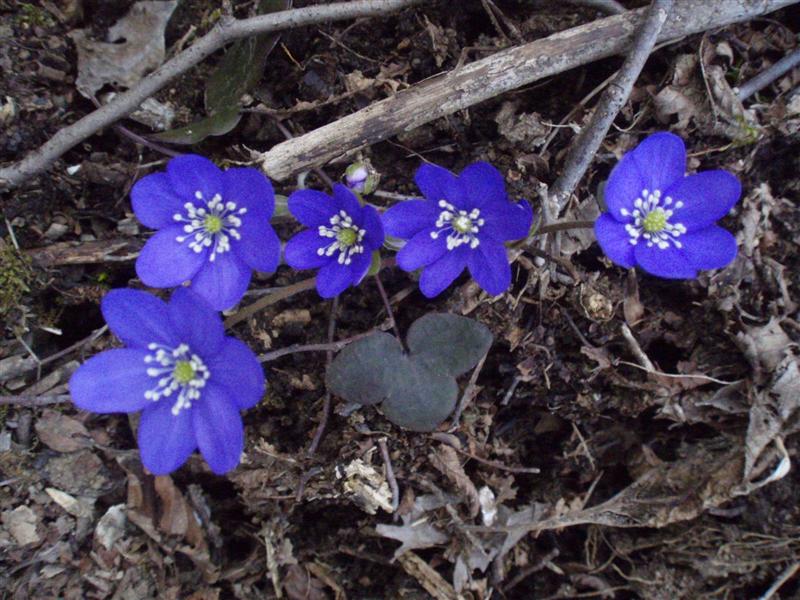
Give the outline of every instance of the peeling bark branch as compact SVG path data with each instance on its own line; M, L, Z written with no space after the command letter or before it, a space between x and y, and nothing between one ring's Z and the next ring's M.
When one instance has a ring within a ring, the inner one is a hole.
M259 158L263 171L274 179L283 180L296 173L323 164L358 148L372 144L533 82L597 60L625 52L629 48L636 30L647 8L602 19L500 52L419 84L336 121L286 142L278 144ZM659 41L670 40L752 18L794 4L798 0L676 0L671 16L659 35Z
M421 3L423 0L355 0L348 2L343 2L284 11L240 20L225 19L191 46L168 61L129 90L118 95L112 101L74 123L58 131L49 141L17 163L0 169L0 189L18 186L30 177L44 171L57 159L70 149L100 130L137 109L140 104L174 79L199 63L208 56L233 41L251 36L330 21L378 16L388 14Z
M626 58L616 77L606 89L596 107L590 121L582 130L572 144L563 171L550 190L549 198L555 205L550 207L552 214L556 215L560 213L594 158L611 125L629 97L634 84L652 51L673 4L673 0L653 0Z

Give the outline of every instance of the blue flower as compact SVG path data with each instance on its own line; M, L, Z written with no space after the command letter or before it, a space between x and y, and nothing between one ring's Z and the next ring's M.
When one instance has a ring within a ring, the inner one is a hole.
M602 250L614 263L628 268L638 265L651 274L670 279L695 278L701 269L714 269L724 267L736 257L737 246L734 236L716 225L716 221L727 214L741 196L741 186L735 176L724 170L707 171L685 176L686 153L683 141L673 133L660 132L650 136L622 158L612 171L604 191L605 201L608 211L600 216L595 224L595 233Z
M384 240L383 226L376 210L370 206L361 206L351 191L340 183L333 186L333 196L311 190L298 190L288 198L288 207L293 216L309 229L304 230L294 236L287 242L284 253L286 263L296 269L319 269L316 280L317 292L324 298L334 297L350 286L358 284L368 272L372 259L373 252L380 248Z
M384 213L383 222L387 235L409 240L397 255L397 264L407 272L423 268L419 283L422 293L429 298L437 296L455 280L466 267L480 286L492 295L498 295L507 290L511 282L511 271L504 242L524 238L528 234L532 219L532 210L527 202L512 203L507 195L503 178L497 169L485 162L478 162L467 166L458 177L444 168L431 164L423 164L415 174L415 180L425 199L400 202Z
M198 448L214 472L221 475L237 466L244 446L243 425L239 411L254 406L264 394L265 378L261 366L253 353L242 341L225 336L221 318L204 300L186 288L178 288L167 304L149 293L128 289L111 290L102 300L101 309L110 328L127 347L105 351L91 358L72 375L69 386L73 401L80 409L100 413L133 412L142 411L138 431L138 440L142 462L154 474L166 474L178 468Z
M146 243L136 263L137 274L145 285L158 288L175 287L191 279L191 288L200 295L216 310L227 310L241 299L248 286L253 270L271 272L276 270L280 257L280 241L269 223L275 205L272 185L264 175L252 168L233 168L223 172L207 159L196 155L183 155L173 159L168 163L166 172L151 174L139 180L131 191L133 209L137 217L144 225L158 230Z

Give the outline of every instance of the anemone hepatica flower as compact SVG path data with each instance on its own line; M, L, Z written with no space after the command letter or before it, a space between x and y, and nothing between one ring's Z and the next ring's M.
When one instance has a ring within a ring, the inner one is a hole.
M624 267L640 266L647 272L664 278L681 279L697 277L698 270L724 267L736 257L737 247L734 236L716 225L716 221L726 215L740 197L741 187L735 176L724 170L713 170L685 176L686 152L681 137L661 131L648 137L622 158L612 171L603 194L608 211L600 216L595 224L596 237L605 254L615 263Z
M280 256L280 241L269 223L275 204L272 185L262 173L253 168L234 168L222 171L208 159L195 155L181 155L169 161L166 171L145 176L136 183L131 192L133 209L137 217L144 225L158 230L146 243L136 263L136 271L143 283L156 288L175 287L191 279L191 288L205 299L216 311L232 307L239 301L248 287L252 270L271 272L276 270Z
M88 360L72 375L69 386L73 401L81 409L99 413L131 412L142 411L138 431L138 440L142 462L153 474L165 474L177 469L198 447L214 473L223 474L238 465L244 444L243 426L239 411L253 406L262 398L265 382L262 368L252 351L242 341L225 336L221 318L204 300L187 288L178 288L167 303L146 292L128 289L111 290L104 298L100 307L110 328L127 347L104 351Z
M284 253L286 263L296 269L319 269L316 279L317 290L322 298L330 298L339 294L349 286L358 284L368 272L374 251L381 247L384 240L383 226L376 210L370 206L361 206L351 191L341 184L334 184L332 196L313 190L298 190L288 197L288 209L297 220L308 228L295 235L287 242Z
M499 171L486 162L478 162L467 166L458 177L444 168L431 164L423 164L415 174L415 180L425 199L399 202L384 213L383 222L387 235L409 240L397 254L397 264L407 272L422 268L419 287L426 297L435 297L453 282L466 267L480 286L492 295L499 295L509 288L511 281L511 271L504 242L523 238L528 234L532 219L532 210L526 200L514 204L507 195L503 178Z

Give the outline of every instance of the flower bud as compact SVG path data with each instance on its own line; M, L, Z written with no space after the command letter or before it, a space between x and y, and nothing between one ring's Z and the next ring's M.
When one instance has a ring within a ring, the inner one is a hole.
M355 192L366 195L371 194L377 187L380 179L380 175L372 166L368 160L354 162L345 171L344 177L347 187Z

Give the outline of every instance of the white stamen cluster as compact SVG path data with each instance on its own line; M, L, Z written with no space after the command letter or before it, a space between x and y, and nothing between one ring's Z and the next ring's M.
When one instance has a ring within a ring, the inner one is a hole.
M632 212L624 208L620 209L620 214L624 217L632 217L634 221L625 225L626 230L630 236L629 244L636 245L642 237L646 242L647 247L657 246L661 250L667 249L672 245L678 249L682 248L682 244L677 238L688 231L682 223L671 223L670 219L677 210L681 209L685 204L681 201L674 201L669 195L663 198L660 190L651 191L644 189L641 194L634 202L634 208Z
M189 239L189 247L198 254L206 248L211 248L210 261L214 261L217 254L221 254L231 250L230 237L238 241L241 237L238 229L242 223L241 218L248 210L244 207L237 209L237 204L232 201L223 202L221 194L215 194L211 200L206 203L206 207L198 207L190 201L184 204L185 214L175 213L172 218L177 222L185 223L183 227L184 234L175 238L179 244ZM202 192L198 190L194 195L199 200L204 200Z
M147 375L157 380L155 388L145 392L145 398L154 402L177 393L177 398L171 410L173 415L178 415L182 409L190 408L193 401L200 398L202 389L211 375L200 357L190 352L189 345L181 344L173 349L157 343L150 343L147 348L153 352L144 358L145 363L154 365L147 368ZM191 369L191 379L186 380L181 377L181 369Z
M471 249L475 249L481 243L477 235L486 221L480 217L480 210L476 208L469 212L457 209L452 205L443 199L438 201L438 206L443 209L434 225L440 229L430 233L431 238L435 240L444 232L449 232L446 239L447 250L452 250L464 244L469 244Z
M337 260L340 265L351 265L353 255L364 253L364 247L361 243L367 231L355 225L346 211L341 210L329 219L330 226L318 226L318 234L324 238L332 238L333 240L329 245L318 248L317 252L318 256L333 256L338 250L339 254Z

